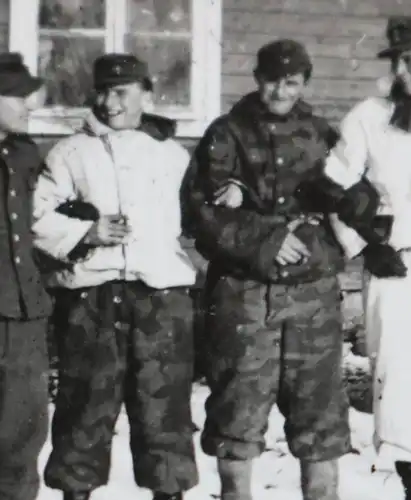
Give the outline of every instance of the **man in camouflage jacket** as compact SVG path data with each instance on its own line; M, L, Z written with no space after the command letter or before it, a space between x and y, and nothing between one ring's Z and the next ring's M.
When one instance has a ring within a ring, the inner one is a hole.
M259 49L255 74L258 90L242 98L229 112L212 123L196 148L181 191L188 229L194 234L198 250L210 261L206 284L206 335L207 377L211 392L206 404L207 416L202 442L204 452L217 458L222 487L222 500L250 500L251 460L263 452L269 414L273 404L277 403L285 418L285 430L290 450L301 462L301 485L305 500L337 500L338 472L336 460L350 450L348 407L340 370L343 338L337 275L343 264L341 251L329 226L326 207L318 198L307 203L300 191L336 140L338 134L300 98L313 70L305 48L293 40L278 40Z

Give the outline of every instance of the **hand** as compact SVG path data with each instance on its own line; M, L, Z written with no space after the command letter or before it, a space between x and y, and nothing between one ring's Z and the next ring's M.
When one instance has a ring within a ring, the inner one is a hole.
M284 240L282 245L276 257L276 261L281 265L296 264L310 257L311 254L309 250L303 242L290 231Z
M230 208L237 208L241 206L243 202L243 194L240 186L234 183L229 183L220 188L215 194L214 200L213 204Z
M402 260L399 252L389 245L385 244L373 244L366 247L363 252L364 260L364 267L373 275L380 278L400 277L405 277L407 274L407 268Z
M108 216L100 216L98 221L94 222L86 236L84 242L96 246L105 246L116 245L124 243L125 238L130 234L131 230L124 217L119 215L110 215Z

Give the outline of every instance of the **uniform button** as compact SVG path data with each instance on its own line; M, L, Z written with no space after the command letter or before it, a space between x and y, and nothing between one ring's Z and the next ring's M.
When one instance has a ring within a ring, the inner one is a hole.
M113 302L116 304L120 304L122 301L120 297L119 296L115 296L113 299Z
M12 197L16 197L16 189L15 191L14 189L10 191L10 196Z
M9 169L9 174L11 174L11 175L15 173L15 171L11 166Z
M277 165L283 165L284 163L284 159L282 157L278 157L276 161Z
M7 148L2 148L2 153L5 155L7 155L9 152Z
M269 129L271 132L275 132L276 130L276 125L272 123L270 124L269 125Z
M21 262L21 261L20 257L17 257L14 259L16 264L20 264Z
M279 197L277 201L279 202L277 203L283 204L285 202L285 198L281 196L282 197Z
M288 272L284 270L285 271L281 271L280 274L280 276L284 278L288 277L289 273Z
M80 297L82 299L86 299L88 297L88 293L86 292L81 292Z
M122 327L122 323L118 321L114 323L114 325L115 329L120 330Z
M14 234L13 236L13 240L16 242L19 242L20 240L20 236L18 234Z
M11 219L13 220L17 220L18 218L18 214L16 213L12 213L11 215Z

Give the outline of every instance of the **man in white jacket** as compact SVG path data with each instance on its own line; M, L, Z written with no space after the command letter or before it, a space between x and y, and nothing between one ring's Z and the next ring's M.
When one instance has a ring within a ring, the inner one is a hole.
M81 131L59 142L47 156L44 169L39 178L34 199L34 225L35 245L42 253L60 263L45 275L48 286L54 289L59 316L58 347L60 362L60 386L52 428L53 449L45 471L46 485L64 491L64 500L87 500L94 489L108 483L111 443L116 421L123 401L127 410L130 426L130 442L136 483L153 491L155 500L177 500L198 481L193 448L190 403L193 358L190 287L195 283L196 272L179 242L181 219L179 197L180 184L189 160L189 154L172 138L173 122L144 114L142 108L152 85L145 63L128 54L109 54L96 59L94 67L95 95L94 106ZM74 217L70 210L77 202L89 210Z
M334 223L337 234L349 258L363 254L365 266L371 274L366 296L366 323L368 351L374 370L375 445L379 454L374 468L386 470L396 469L402 479L407 500L411 499L411 394L409 388L411 384L410 354L411 346L411 164L411 17L396 17L389 20L387 30L389 47L379 53L379 57L390 59L392 75L391 87L387 96L372 97L356 105L343 120L341 128L342 137L326 161L324 172L330 182L343 188L345 197L357 187L361 179L367 179L378 193L380 200L375 214L363 207L372 217L367 220L363 217L355 221L349 217L335 218Z

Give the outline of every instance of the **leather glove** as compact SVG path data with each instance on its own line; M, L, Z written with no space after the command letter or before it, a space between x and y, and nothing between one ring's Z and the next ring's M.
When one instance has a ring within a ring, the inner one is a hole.
M388 244L378 243L368 245L363 251L364 263L364 267L373 275L380 278L401 277L405 277L407 274L407 268L401 258L400 253Z

